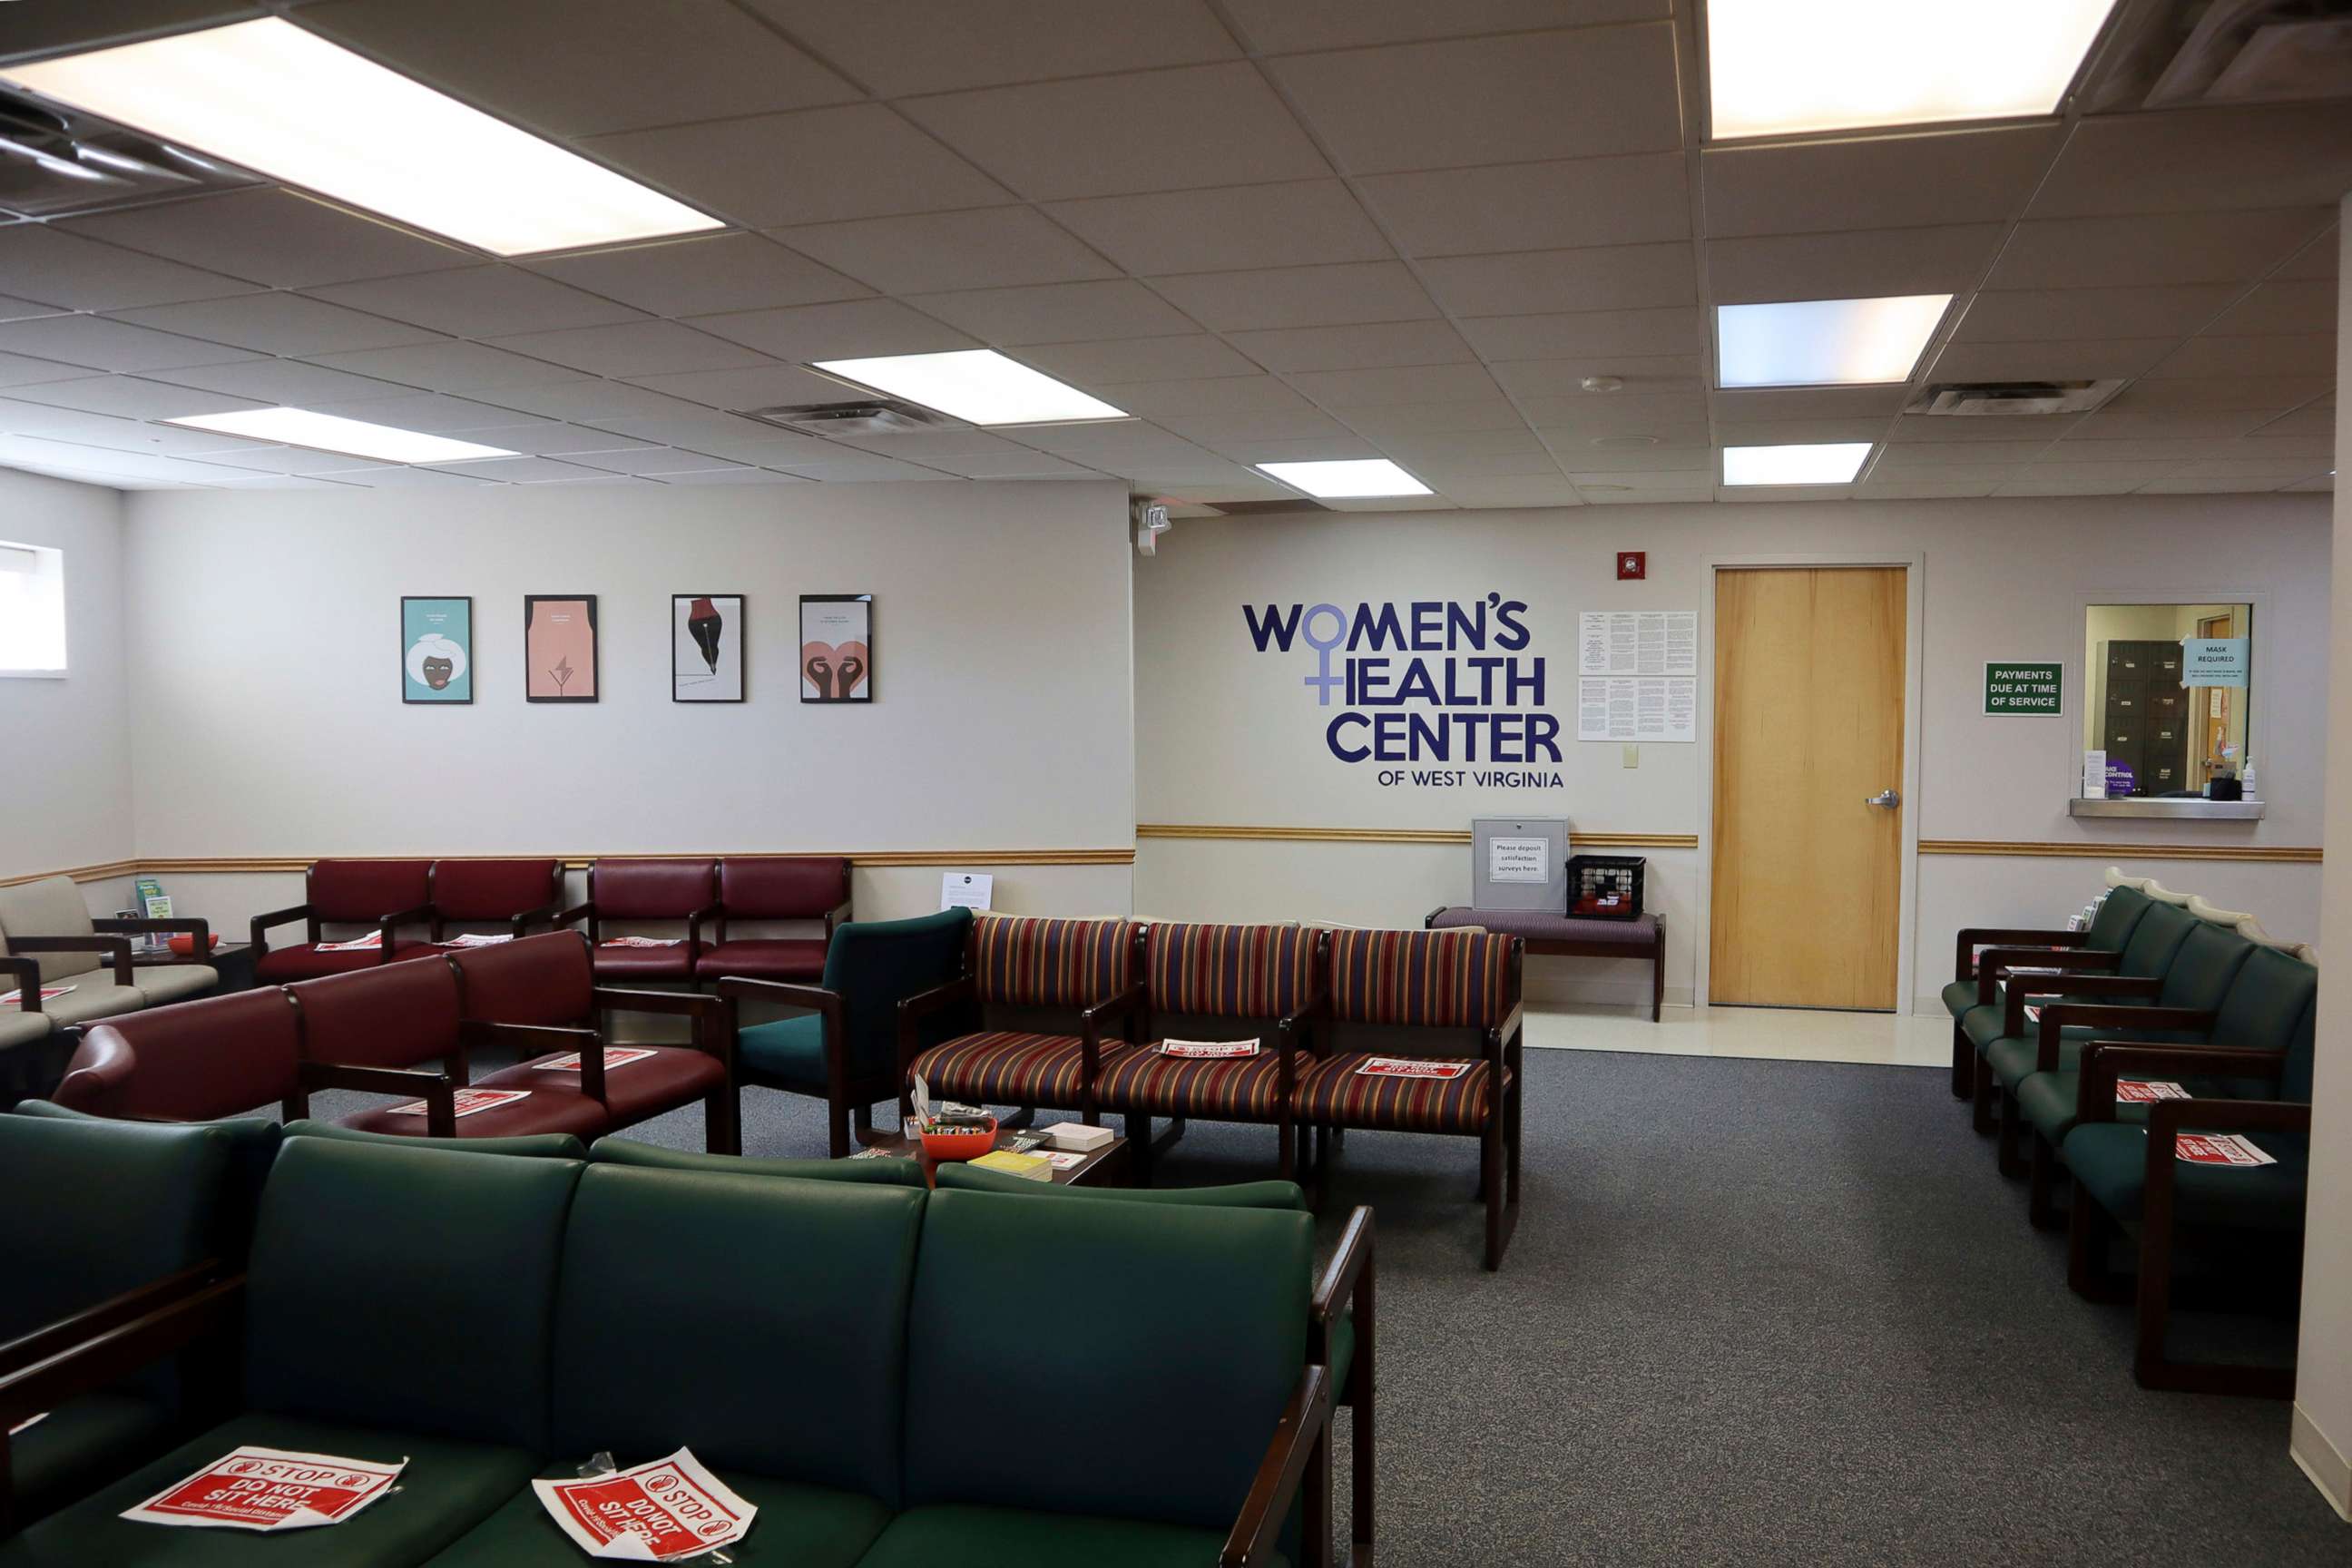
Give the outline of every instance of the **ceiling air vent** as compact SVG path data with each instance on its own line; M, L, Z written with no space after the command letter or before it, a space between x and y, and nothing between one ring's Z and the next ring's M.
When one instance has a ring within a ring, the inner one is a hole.
M156 141L84 114L0 88L0 211L33 219L73 215L254 184L252 176L193 153Z
M2083 96L2085 112L2105 113L2197 104L2314 100L2352 97L2352 0L2134 0L2116 29L2114 40Z
M954 421L916 405L891 400L870 399L843 403L777 406L737 412L747 417L799 433L822 437L876 437L956 427Z
M1931 384L1904 409L1906 414L1941 416L2021 416L2077 414L2095 409L2113 396L2125 384L2122 378L2098 380Z

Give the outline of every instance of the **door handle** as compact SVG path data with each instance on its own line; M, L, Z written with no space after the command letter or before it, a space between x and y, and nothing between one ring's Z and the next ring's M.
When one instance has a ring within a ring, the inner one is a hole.
M1865 798L1864 804L1869 806L1893 808L1901 805L1901 796L1895 789L1888 788L1875 795Z

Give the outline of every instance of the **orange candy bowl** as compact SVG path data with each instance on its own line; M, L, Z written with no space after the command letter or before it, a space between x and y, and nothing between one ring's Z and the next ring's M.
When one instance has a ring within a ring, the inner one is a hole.
M961 1131L919 1133L919 1141L924 1156L935 1162L954 1162L968 1161L987 1153L993 1149L998 1128L996 1118L991 1116L985 1127Z

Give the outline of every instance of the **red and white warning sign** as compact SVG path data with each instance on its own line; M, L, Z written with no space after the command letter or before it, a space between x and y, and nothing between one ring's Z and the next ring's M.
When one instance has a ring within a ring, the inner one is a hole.
M649 1048L626 1047L605 1049L602 1055L606 1070L653 1057L656 1051ZM583 1070L581 1052L572 1052L551 1058L536 1065L536 1070L579 1072Z
M121 1514L125 1520L172 1526L276 1531L339 1524L390 1490L408 1460L384 1463L247 1446L240 1447L176 1485Z
M1451 1080L1468 1071L1473 1064L1461 1061L1444 1061L1372 1057L1368 1058L1356 1070L1360 1076L1369 1076L1444 1080Z
M315 952L330 952L376 951L383 947L383 931L380 928L357 938L337 942L322 942L317 944Z
M631 935L605 939L598 944L604 948L662 948L683 945L685 938L661 939Z
M2276 1163L2275 1159L2241 1134L2204 1134L2183 1131L2178 1134L2175 1157L2181 1162L2210 1165L2249 1167Z
M2182 1084L2171 1081L2117 1079L2116 1086L2116 1100L2117 1103L2148 1103L2167 1100L2184 1100L2191 1097Z
M1204 1042L1169 1038L1161 1041L1159 1048L1160 1055L1181 1058L1211 1059L1242 1058L1258 1056L1262 1041L1258 1038L1236 1041Z
M456 1089L453 1095L454 1117L460 1118L490 1110L528 1098L529 1090L467 1088ZM427 1101L420 1100L391 1108L393 1114L423 1116L428 1114Z
M684 1447L666 1458L602 1476L570 1481L532 1480L534 1490L565 1535L593 1557L642 1562L667 1562L692 1557L743 1539L758 1510L719 1481Z

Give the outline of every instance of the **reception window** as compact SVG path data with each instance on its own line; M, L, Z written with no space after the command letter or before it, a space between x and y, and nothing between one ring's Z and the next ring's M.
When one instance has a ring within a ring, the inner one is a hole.
M62 677L67 671L63 553L60 550L0 542L0 677Z
M2237 798L2250 761L2253 735L2250 713L2253 607L2246 603L2093 605L2086 609L2083 797L2092 799Z

